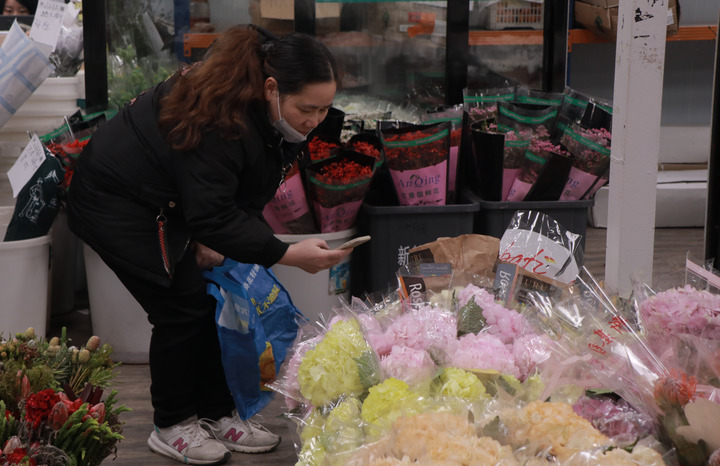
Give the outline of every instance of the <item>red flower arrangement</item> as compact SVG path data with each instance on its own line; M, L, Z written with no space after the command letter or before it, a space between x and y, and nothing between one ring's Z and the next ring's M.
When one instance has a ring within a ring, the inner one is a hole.
M356 152L346 150L334 158L308 165L307 172L309 197L313 205L316 218L322 233L335 232L351 228L354 224L362 202L370 187L370 182L374 173L375 158Z
M409 170L422 168L440 163L447 158L447 144L445 139L448 133L439 133L437 135L421 130L409 132L383 135L383 139L388 167L395 170Z
M311 161L320 161L335 156L340 151L342 147L340 143L328 139L320 136L315 136L309 141L307 149L310 156Z
M361 180L369 178L372 174L372 170L369 166L364 166L352 160L346 160L342 161L334 161L322 167L316 174L316 179L320 182L335 186L339 186L348 185Z
M444 121L439 123L427 125L412 125L401 128L382 130L381 135L387 163L398 197L400 205L412 206L417 205L445 205L446 201L448 177L448 164L450 149L450 121Z
M367 155L371 156L377 159L381 159L381 152L372 144L370 142L357 140L359 141L352 142L352 141L347 144L347 148L361 153Z

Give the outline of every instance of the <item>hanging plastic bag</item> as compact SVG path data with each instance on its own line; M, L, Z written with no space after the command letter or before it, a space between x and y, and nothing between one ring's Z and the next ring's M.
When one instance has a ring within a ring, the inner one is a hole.
M3 241L16 241L44 236L48 233L60 208L61 189L60 184L63 180L65 172L59 159L55 157L43 146L46 159L37 169L18 194L13 214Z
M246 264L226 259L223 265L202 273L209 280L208 291L218 302L215 315L226 379L240 417L245 420L257 413L271 401L273 394L266 386L276 378L287 353L297 335L298 319L305 319L292 302L288 293L270 270L257 264Z

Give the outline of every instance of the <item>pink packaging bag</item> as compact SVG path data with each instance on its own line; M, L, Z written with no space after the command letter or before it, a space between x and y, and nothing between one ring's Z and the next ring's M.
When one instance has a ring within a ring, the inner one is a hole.
M446 205L447 177L447 159L438 164L414 170L406 170L402 171L390 169L389 170L398 194L399 204L403 206L434 205Z
M513 183L510 189L506 200L512 202L516 202L523 201L527 194L529 192L533 185L532 183L523 182L516 178Z
M336 232L349 229L354 226L359 210L362 204L363 200L353 201L331 207L324 207L318 202L314 202L314 209L318 220L321 226L321 233L327 233Z
M279 220L271 206L268 203L264 208L262 215L271 228L275 234L287 234L290 232L283 223Z
M267 204L266 208L269 207L274 211L275 215L280 222L285 223L296 219L310 211L306 198L300 174L297 173L286 179L284 183L279 187L273 199Z
M508 196L511 190L514 181L520 173L520 168L514 168L510 169L506 167L503 171L502 198L501 196L502 201L508 200Z
M567 183L565 189L558 200L565 201L587 199L591 198L594 193L608 181L606 179L587 173L572 166L570 171Z

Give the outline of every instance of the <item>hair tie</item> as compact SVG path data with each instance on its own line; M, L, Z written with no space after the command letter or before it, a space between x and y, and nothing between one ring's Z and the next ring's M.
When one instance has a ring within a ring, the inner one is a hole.
M275 40L267 40L261 45L260 50L262 54L262 55L266 56L269 52L273 47L275 43Z

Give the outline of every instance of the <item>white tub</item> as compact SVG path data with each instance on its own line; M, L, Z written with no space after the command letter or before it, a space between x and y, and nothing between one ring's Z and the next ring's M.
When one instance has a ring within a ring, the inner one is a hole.
M351 254L341 263L329 269L313 274L306 272L299 268L276 264L272 269L278 279L286 289L296 307L312 322L322 319L327 319L333 316L332 309L340 305L340 296L349 301L350 297L350 266ZM275 235L278 239L291 244L300 242L310 238L317 238L325 240L332 249L353 238L356 234L355 228L332 233L300 235Z
M92 330L93 334L99 336L102 342L110 344L113 348L113 359L128 364L145 364L149 362L149 349L152 325L147 321L147 315L136 300L122 284L113 271L106 265L95 251L83 242L83 248Z
M36 238L9 242L2 242L14 210L14 206L1 206L0 212L0 331L5 338L24 331L29 327L33 327L38 335L46 335L48 328L48 299L50 256L51 234Z

